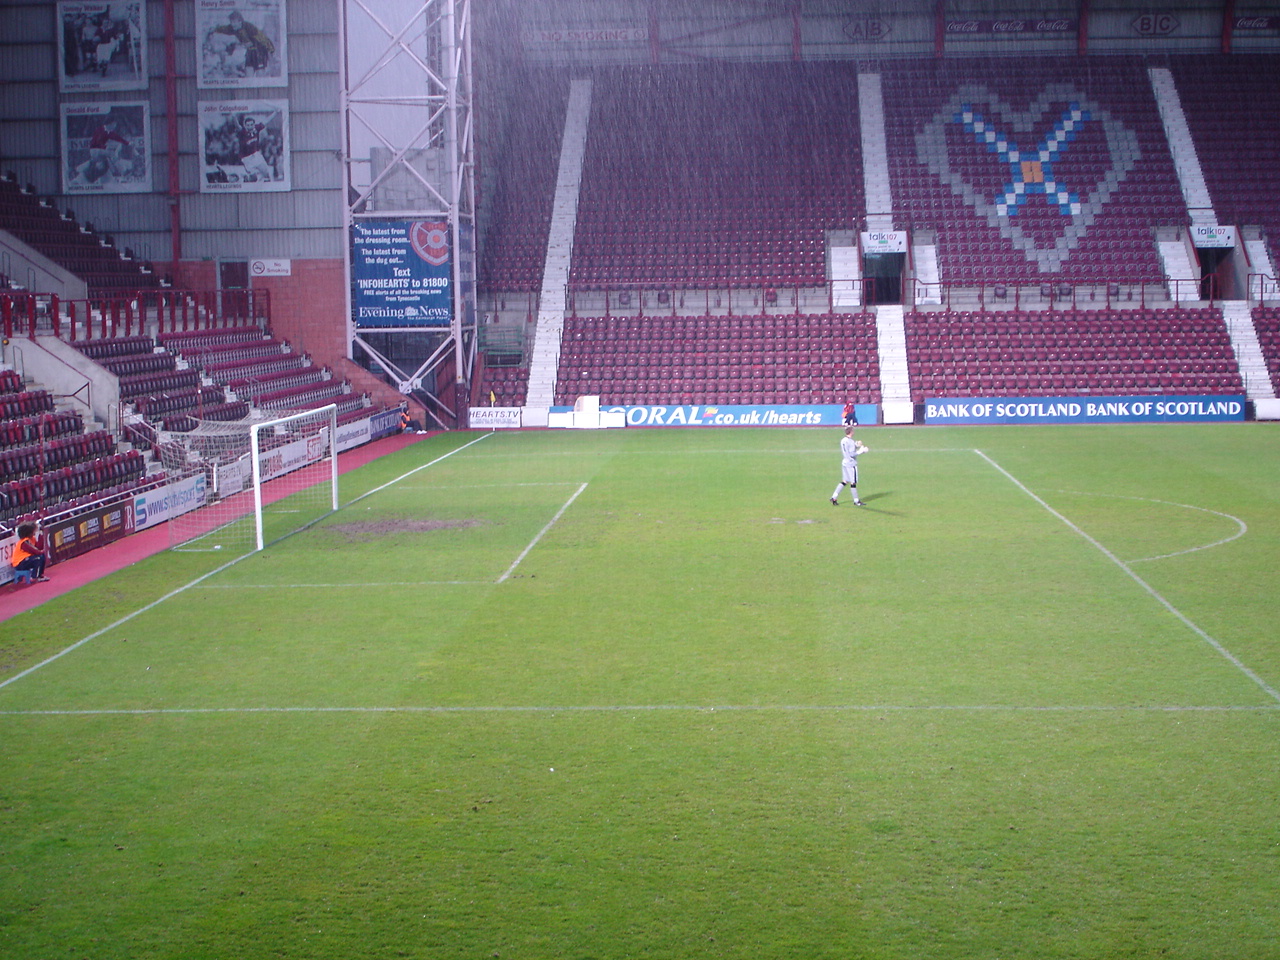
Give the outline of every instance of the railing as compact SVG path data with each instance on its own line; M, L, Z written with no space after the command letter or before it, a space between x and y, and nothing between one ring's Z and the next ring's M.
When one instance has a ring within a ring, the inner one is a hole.
M566 316L677 316L700 315L754 316L809 313L858 311L877 303L877 278L867 277L850 280L835 280L820 284L712 283L704 287L677 286L656 284L574 285L566 289ZM898 302L893 298L883 298L890 302Z
M1247 281L1247 298L1251 301L1273 301L1280 300L1280 280L1268 275L1257 273L1249 273Z
M906 302L918 305L937 305L947 309L1020 309L1051 312L1073 312L1083 309L1133 309L1194 302L1212 304L1217 298L1217 277L1210 276L1202 279L1173 280L1162 278L1116 281L1099 280L1092 282L1030 280L1026 281L978 283L962 280L927 283L917 280L913 282L912 296Z
M540 306L541 296L540 291L502 291L497 293L487 292L481 296L478 308L481 315L479 324L481 328L495 316L505 317L509 320L522 314L526 323L533 323L537 318Z
M0 531L16 529L18 524L28 518L38 518L41 527L46 530L75 517L119 504L124 505L140 494L164 485L168 480L162 475L157 478L145 476L129 489L103 493L100 497L95 493L83 494L76 498L76 502L62 501L52 504L53 509L47 511L43 499L38 506L32 504L28 510L7 519L0 520Z
M478 345L479 349L486 357L486 363L491 366L510 366L523 365L528 359L529 338L525 335L526 325L515 326L481 326L479 330Z
M1102 278L1090 281L1042 280L996 281L950 280L934 282L871 277L828 281L822 285L714 284L697 288L656 284L574 285L566 289L566 316L673 316L704 315L753 316L793 314L858 312L885 303L901 303L909 309L936 306L946 309L1018 309L1047 312L1098 309L1135 309L1196 302L1212 304L1218 300L1218 279L1213 275L1198 279L1172 280L1161 277L1115 281Z
M188 291L150 289L126 294L80 299L62 299L52 294L0 293L0 323L5 339L50 335L69 341L149 335L231 326L255 325L266 328L270 322L270 296L267 290L222 290Z

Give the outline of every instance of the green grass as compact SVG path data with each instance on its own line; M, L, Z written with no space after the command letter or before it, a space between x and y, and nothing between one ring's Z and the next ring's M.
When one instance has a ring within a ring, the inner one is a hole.
M0 682L89 639L0 689L0 957L27 958L798 958L1280 958L1280 599L1280 433L1266 425L867 429L862 509L826 502L839 475L838 430L685 430L440 435L343 477L344 509L305 532L228 566L222 554L167 552L0 625Z

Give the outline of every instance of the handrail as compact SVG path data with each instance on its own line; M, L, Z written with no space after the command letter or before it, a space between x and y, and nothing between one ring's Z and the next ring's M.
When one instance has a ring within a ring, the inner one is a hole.
M265 289L225 290L201 290L149 289L87 298L63 299L54 294L0 293L0 322L6 340L20 335L33 340L41 332L71 342L92 339L155 335L246 324L267 328L271 316L270 291Z
M976 282L961 280L944 280L928 283L913 279L912 296L903 300L915 305L932 303L949 307L957 300L974 303L980 310L990 305L1000 308L1020 309L1024 307L1049 312L1059 312L1101 308L1110 309L1141 308L1171 300L1176 306L1186 302L1206 302L1211 306L1218 300L1218 282L1215 276L1202 278L1172 279L1163 277L1133 278L1119 280L1100 278L1088 281L1056 279ZM1082 302L1099 306L1081 306Z
M1247 278L1247 290L1246 295L1249 300L1260 302L1270 300L1280 300L1280 280L1273 276L1267 274L1250 272Z

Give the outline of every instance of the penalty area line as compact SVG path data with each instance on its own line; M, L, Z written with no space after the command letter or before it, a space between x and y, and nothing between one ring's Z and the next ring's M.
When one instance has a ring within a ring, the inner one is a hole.
M343 507L348 507L362 500L391 487L407 478L440 462L494 435L490 433L486 433L426 463L412 469L391 480L360 495L347 502Z
M558 521L586 488L588 484L583 482L551 519L524 549L506 571L497 579L496 583L503 583L508 579L523 560L527 556L543 537Z
M1040 506L1100 552L1169 612L1253 682L1270 697L1280 703L1280 693L1266 682L1223 645L1179 610L1165 597L1135 572L1131 566L1045 501L983 451L975 448L974 452Z

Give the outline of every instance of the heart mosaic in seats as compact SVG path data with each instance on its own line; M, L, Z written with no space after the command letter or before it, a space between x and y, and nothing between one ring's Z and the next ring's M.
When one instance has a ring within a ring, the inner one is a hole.
M916 137L917 158L940 180L1045 274L1058 272L1142 156L1135 133L1069 84L1047 86L1025 111L1017 111L985 87L963 85Z

